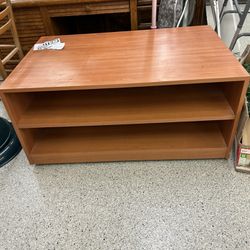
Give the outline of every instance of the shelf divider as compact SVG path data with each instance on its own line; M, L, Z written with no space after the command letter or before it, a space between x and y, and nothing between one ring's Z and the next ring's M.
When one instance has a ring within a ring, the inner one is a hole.
M46 163L79 162L117 161L122 160L144 160L177 159L224 158L227 147L218 125L218 122L197 122L193 123L180 123L158 124L132 125L110 126L82 127L72 128L54 128L32 129L26 129L33 132L35 138L33 147L30 153L31 161L41 164Z
M224 120L233 120L235 115L223 92L219 87L207 84L201 85L196 85L151 87L123 89L95 90L73 91L62 91L38 93L30 93L31 103L23 112L20 116L18 123L19 128L65 127L76 126L96 126L111 125L134 124L167 123L176 122L203 121ZM21 94L11 94L15 99L15 95Z

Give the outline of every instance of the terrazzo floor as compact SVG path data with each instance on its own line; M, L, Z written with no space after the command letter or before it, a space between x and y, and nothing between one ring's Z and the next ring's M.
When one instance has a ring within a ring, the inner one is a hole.
M88 164L67 164L44 166L30 166L22 150L16 158L0 170L0 250L59 249L72 250L76 249L91 250L103 249L112 250L126 249L131 250L159 250L234 249L246 250L250 249L250 175L235 172L231 161L223 160L127 162ZM0 116L7 117L4 107L0 100Z
M126 162L89 164L68 164L44 166L30 166L22 150L14 160L0 169L0 249L20 250L37 249L84 249L88 250L105 249L109 250L118 249L138 250L175 249L250 249L250 175L235 172L230 160L168 161ZM1 103L0 101L0 116L7 116Z

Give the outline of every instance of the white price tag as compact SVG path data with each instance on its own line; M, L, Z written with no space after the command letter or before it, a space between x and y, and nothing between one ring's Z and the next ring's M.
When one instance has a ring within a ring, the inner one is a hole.
M65 44L66 43L61 43L60 38L56 38L56 39L49 41L47 41L43 43L39 43L34 45L33 50L47 50L45 49L54 50L62 50L64 48Z

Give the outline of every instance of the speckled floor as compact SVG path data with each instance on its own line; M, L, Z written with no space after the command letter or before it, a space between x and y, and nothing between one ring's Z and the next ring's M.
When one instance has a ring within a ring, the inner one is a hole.
M0 249L20 250L37 249L85 249L89 250L104 249L152 250L159 249L250 249L250 175L235 172L230 162L223 160L175 161L160 161L90 164L55 165L45 166L30 166L22 151L12 162L0 169ZM2 103L0 104L0 116L6 116Z
M22 151L12 162L0 169L0 249L17 250L63 249L68 250L80 249L87 250L107 249L150 250L162 250L230 249L250 250L250 175L235 172L231 161L221 160L136 162L119 163L85 164L39 166L30 166ZM6 117L5 111L0 101L0 116Z

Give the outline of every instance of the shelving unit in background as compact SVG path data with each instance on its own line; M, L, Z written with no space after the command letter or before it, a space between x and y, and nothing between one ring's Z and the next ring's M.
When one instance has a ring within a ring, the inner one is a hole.
M29 51L41 36L58 35L64 35L76 33L86 33L105 32L123 30L148 29L151 25L151 16L152 0L115 0L96 0L92 1L88 0L11 0L12 4L17 28L22 48L25 54ZM201 0L196 0L196 8L192 25L198 25L205 24L205 13L204 9L205 1ZM5 44L11 42L11 34L9 33L0 37L0 43ZM113 28L117 26L116 30L109 27ZM158 0L158 5L160 1ZM100 28L100 23L102 24Z
M134 160L179 159L222 158L228 157L230 151L249 80L249 76L212 30L208 27L196 27L127 32L71 36L62 36L61 40L66 43L64 51L31 51L9 77L1 88L1 95L30 163L41 164L52 163L109 161Z

